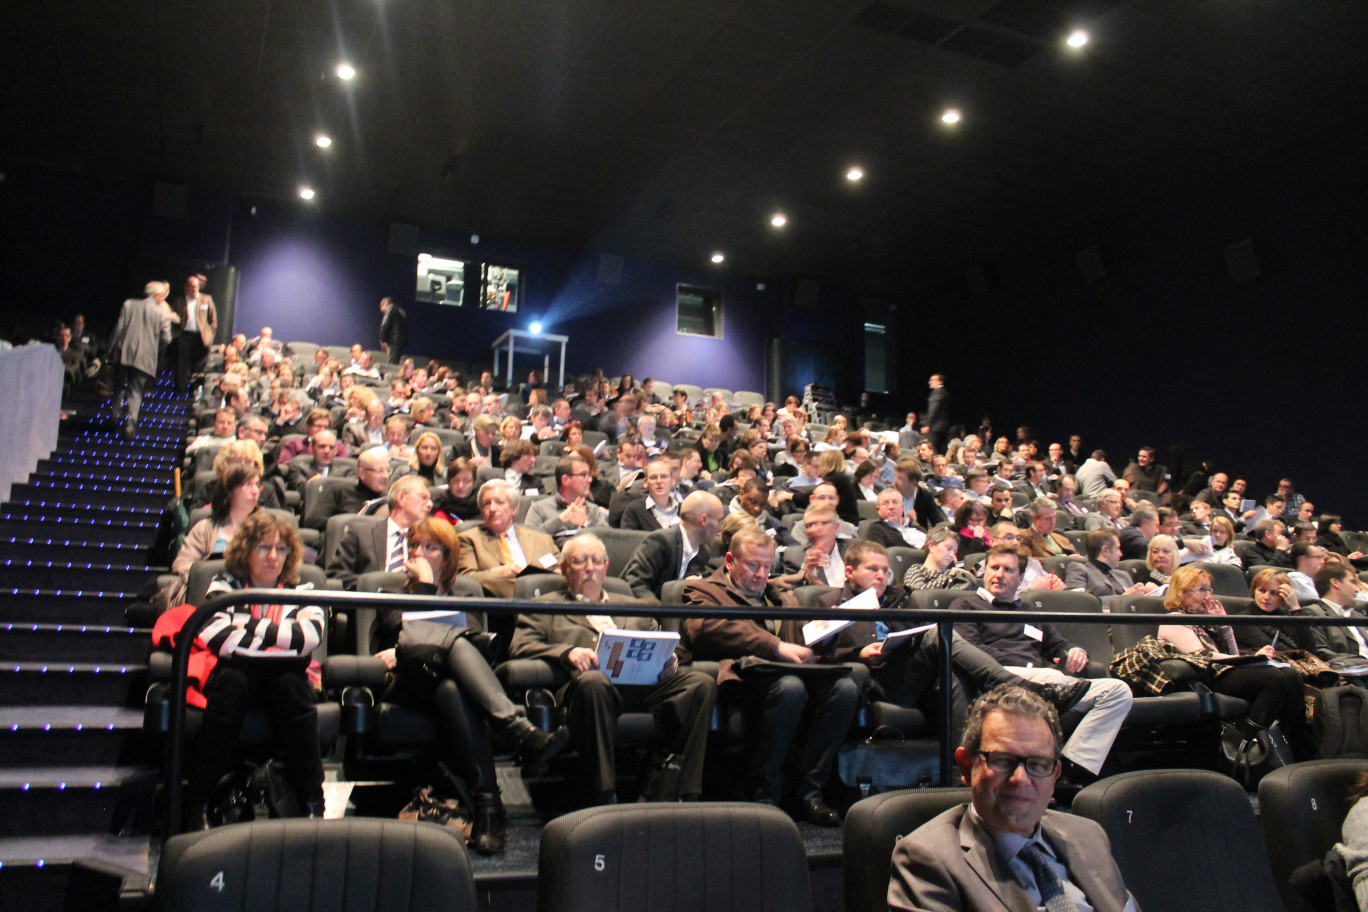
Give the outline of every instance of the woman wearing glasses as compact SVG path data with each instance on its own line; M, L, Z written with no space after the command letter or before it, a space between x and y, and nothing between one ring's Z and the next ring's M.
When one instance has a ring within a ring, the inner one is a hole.
M238 740L248 709L258 705L268 713L277 742L281 744L292 783L306 817L323 816L323 777L315 701L317 667L310 662L311 653L323 641L327 613L318 606L257 604L235 606L217 612L201 630L196 641L218 659L203 688L207 703L189 761L186 805L191 829L208 829L207 806L213 786L236 765ZM208 596L244 589L308 589L296 579L302 549L295 528L278 515L259 510L244 519L224 551L225 569L208 587Z
M516 758L526 771L533 772L563 748L569 736L564 726L548 733L535 728L506 695L481 649L487 642L483 613L466 611L466 628L430 622L404 622L400 610L384 609L372 636L372 647L392 671L392 682L384 700L435 713L454 770L470 785L475 804L475 818L469 844L476 853L490 855L504 852L507 829L486 722L514 747ZM417 595L449 596L457 570L458 541L451 523L429 516L408 528L405 591Z
M1249 720L1264 729L1279 722L1293 747L1300 743L1304 719L1303 687L1300 673L1292 667L1256 666L1226 667L1217 665L1211 686L1216 692L1242 699L1250 704ZM1180 652L1210 659L1228 658L1240 653L1232 628L1228 625L1207 627L1176 622L1159 626L1158 638ZM1224 606L1212 596L1212 582L1208 572L1190 565L1179 568L1169 580L1169 589L1164 601L1165 610L1173 614L1225 616ZM1273 659L1276 650L1270 645L1258 649L1254 654Z

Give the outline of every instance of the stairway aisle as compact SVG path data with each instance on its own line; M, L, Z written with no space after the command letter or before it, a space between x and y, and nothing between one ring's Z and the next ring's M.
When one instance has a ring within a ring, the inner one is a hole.
M0 509L0 865L0 897L24 891L26 908L47 908L40 896L59 892L71 861L83 859L136 872L146 872L153 800L160 769L160 742L141 732L150 629L129 626L125 611L138 594L149 592L156 574L146 565L161 513L173 493L173 470L184 448L186 405L171 396L168 374L145 399L137 440L125 441L105 402L69 402L56 449Z

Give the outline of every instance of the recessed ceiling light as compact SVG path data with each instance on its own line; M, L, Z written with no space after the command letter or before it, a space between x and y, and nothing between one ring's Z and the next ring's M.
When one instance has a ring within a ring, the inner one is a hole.
M312 200L315 196L315 191L309 187L305 186L300 188L299 193L300 197L305 200Z
M714 252L711 256L711 262L715 264L719 264L725 261L725 255L721 252Z
M1080 48L1089 42L1089 37L1088 32L1081 30L1075 30L1067 37L1066 42L1069 47L1074 48Z
M847 181L856 182L862 179L864 175L864 173L862 169L858 167L851 167L846 174Z
M958 124L962 118L959 110L951 108L946 110L941 116L941 120L945 123L951 125Z
M315 144L320 148L328 148L331 146L332 142L331 138L324 134L320 134L315 137Z
M356 71L352 66L346 63L342 63L337 66L336 70L336 74L340 79L349 80L355 77Z
M787 219L785 215L781 213L775 213L770 220L772 225L775 227L782 227L787 223Z

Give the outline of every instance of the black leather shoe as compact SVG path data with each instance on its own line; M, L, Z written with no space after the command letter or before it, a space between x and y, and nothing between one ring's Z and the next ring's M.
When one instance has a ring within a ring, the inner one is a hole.
M835 827L840 825L841 819L838 813L819 798L807 798L800 802L797 815L798 819L818 826L829 827Z
M1076 705L1086 694L1091 686L1087 680L1078 680L1068 684L1041 684L1037 685L1039 695L1054 707L1060 716Z
M507 834L507 824L504 810L501 805L480 803L476 806L469 847L478 854L488 856L501 854L505 851Z
M533 777L544 775L548 761L563 749L568 741L568 728L561 726L550 732L545 732L529 725L519 738L515 751L515 759L525 775Z
M325 803L321 800L303 802L302 817L309 819L323 819L325 815Z

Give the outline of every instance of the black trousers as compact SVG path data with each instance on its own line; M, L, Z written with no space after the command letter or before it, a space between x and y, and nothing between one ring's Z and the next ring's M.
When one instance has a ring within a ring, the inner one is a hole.
M508 697L481 651L465 636L454 641L447 653L445 675L432 693L430 707L414 705L415 709L430 709L437 717L448 759L455 771L468 783L477 798L497 800L499 793L487 721L499 732L506 732L525 720L525 716Z
M880 684L889 700L901 705L926 707L927 696L942 678L939 632L933 628L917 636L917 642L904 647L893 653L885 664L874 669L873 678ZM1022 678L1008 671L988 654L952 633L951 652L951 734L957 738L963 733L970 698L1005 683L1022 685L1026 683Z
M800 778L796 797L800 799L820 798L840 746L853 720L858 698L858 686L851 676L806 681L795 675L786 675L773 679L755 679L742 681L735 691L737 697L758 717L753 749L756 781L753 799L778 805L783 799L783 765L790 748L796 745L799 753Z
M1301 675L1293 668L1237 667L1222 673L1216 677L1212 687L1216 692L1245 700L1251 704L1249 719L1265 727L1278 721L1290 738L1300 732L1305 723L1304 691Z
M179 392L187 390L193 377L203 372L207 359L208 351L197 331L186 331L172 341L170 345L176 388Z
M681 758L680 796L697 796L701 794L707 734L717 697L717 686L712 677L699 672L686 670L652 686L617 687L600 671L589 671L577 675L558 693L558 701L564 708L571 739L579 755L586 781L601 794L615 790L615 722L623 711L641 709L651 712L666 735L666 747Z
M249 708L259 707L267 711L276 740L281 746L297 796L303 802L322 802L324 773L321 760L317 714L312 688L303 670L276 671L261 667L236 668L227 660L220 660L204 686L207 704L189 762L186 804L190 807L206 804L215 784L239 762L239 736Z

